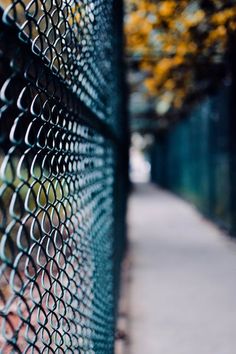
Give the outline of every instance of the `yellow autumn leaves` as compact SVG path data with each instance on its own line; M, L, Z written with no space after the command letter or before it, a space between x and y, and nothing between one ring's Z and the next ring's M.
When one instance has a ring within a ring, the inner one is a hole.
M144 74L144 85L142 89L147 98L155 102L155 107L158 115L162 115L172 110L178 110L183 106L189 96L195 93L198 84L196 79L198 67L211 66L224 60L230 34L236 30L236 6L234 1L209 0L204 2L196 0L161 0L157 1L145 0L126 0L127 6L125 21L126 49L128 58L139 63L139 68Z

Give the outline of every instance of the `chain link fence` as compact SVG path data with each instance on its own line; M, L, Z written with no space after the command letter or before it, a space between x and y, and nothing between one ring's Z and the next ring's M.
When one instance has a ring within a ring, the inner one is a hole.
M0 5L0 208L0 354L17 353L113 353L116 310L119 276L119 266L125 245L125 204L127 153L127 135L123 96L124 88L122 77L122 7L120 1L104 0L1 0Z
M152 154L152 177L153 181L185 198L192 203L207 216L229 231L232 235L236 235L235 171L235 130L233 125L235 125L234 102L235 91L232 83L228 82L228 84L221 87L216 94L208 97L192 110L186 118L158 136Z

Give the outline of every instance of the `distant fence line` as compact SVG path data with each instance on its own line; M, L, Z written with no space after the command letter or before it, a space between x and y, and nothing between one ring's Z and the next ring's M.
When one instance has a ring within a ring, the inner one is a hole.
M198 104L188 116L180 122L172 127L167 131L163 132L158 135L152 151L152 180L162 186L176 193L192 203L206 215L215 221L235 235L236 235L236 166L235 162L236 158L236 152L235 148L236 140L234 105L234 81L233 84L226 85L221 87L217 94L208 97Z

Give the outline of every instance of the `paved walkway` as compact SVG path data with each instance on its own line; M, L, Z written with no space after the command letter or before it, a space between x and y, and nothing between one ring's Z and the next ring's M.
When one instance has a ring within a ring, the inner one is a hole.
M130 200L129 221L132 266L131 271L130 308L130 354L236 354L236 245L213 225L205 220L188 204L170 194L159 190L152 186L143 185L138 187Z

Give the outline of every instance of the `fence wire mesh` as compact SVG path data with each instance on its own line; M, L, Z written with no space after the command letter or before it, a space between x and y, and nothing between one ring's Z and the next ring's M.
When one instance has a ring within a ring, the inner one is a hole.
M110 0L32 0L2 1L0 12L0 327L0 353L112 353L114 344L115 311L118 265L124 242L124 222L125 202L123 194L125 182L120 171L122 164L120 157L125 145L124 118L122 114L122 79L120 61L120 12L117 7L118 2Z

